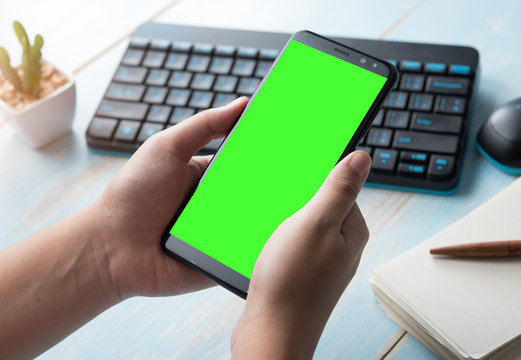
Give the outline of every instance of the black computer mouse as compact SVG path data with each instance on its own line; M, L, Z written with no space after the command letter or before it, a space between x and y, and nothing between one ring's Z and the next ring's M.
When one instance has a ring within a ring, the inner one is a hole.
M521 97L499 107L492 113L480 129L477 139L477 147L482 154L495 165L506 172L514 174L521 174Z

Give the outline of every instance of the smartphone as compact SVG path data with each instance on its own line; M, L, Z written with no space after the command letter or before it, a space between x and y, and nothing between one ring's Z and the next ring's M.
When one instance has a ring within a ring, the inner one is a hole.
M205 170L200 179L168 226L161 240L164 251L168 254L240 296L246 298L254 264L268 238L282 222L306 204L321 186L329 173L340 160L355 148L360 139L366 132L397 77L397 70L389 63L308 31L301 31L294 34L289 40Z

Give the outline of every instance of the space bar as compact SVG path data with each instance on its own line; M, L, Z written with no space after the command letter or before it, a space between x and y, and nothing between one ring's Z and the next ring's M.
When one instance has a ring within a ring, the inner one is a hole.
M456 154L458 143L458 136L448 135L431 134L407 131L396 131L393 144L393 147L399 149L422 151L431 152L451 154Z

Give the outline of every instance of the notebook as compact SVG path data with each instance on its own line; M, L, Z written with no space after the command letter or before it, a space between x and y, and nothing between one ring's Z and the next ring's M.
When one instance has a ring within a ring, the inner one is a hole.
M521 257L468 259L430 256L429 248L471 242L521 239L521 178L472 212L431 238L394 259L378 267L370 278L370 285L379 304L389 316L443 359L521 359Z

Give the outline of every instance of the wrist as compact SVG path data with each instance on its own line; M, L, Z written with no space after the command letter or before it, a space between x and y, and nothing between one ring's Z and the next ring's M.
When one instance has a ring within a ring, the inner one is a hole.
M310 324L310 318L305 318L305 314L297 317L295 312L292 313L266 306L255 305L250 307L248 303L243 313L237 323L232 335L231 343L232 357L238 359L249 358L292 359L311 359L321 334L322 327Z
M114 279L111 267L111 257L112 250L109 245L110 243L107 239L110 235L107 234L97 203L95 203L77 214L85 230L86 240L88 242L89 252L87 263L92 266L95 272L94 275L97 282L97 287L110 304L114 304L123 301L124 299Z

